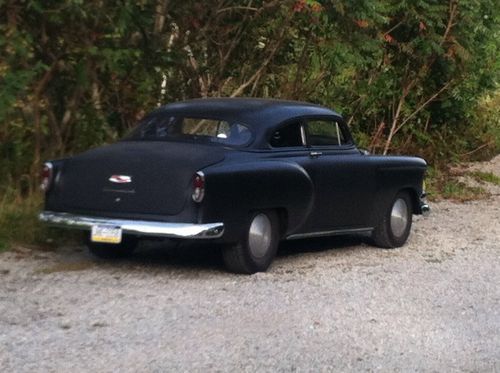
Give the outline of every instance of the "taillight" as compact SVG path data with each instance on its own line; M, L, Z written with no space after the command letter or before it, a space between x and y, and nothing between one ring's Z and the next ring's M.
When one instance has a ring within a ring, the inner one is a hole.
M205 191L205 178L203 172L199 171L194 175L193 180L193 192L192 197L193 201L197 202L198 203L202 201L204 197Z
M52 183L53 175L53 167L52 163L49 162L45 162L43 166L41 173L41 184L40 186L43 191L48 191Z

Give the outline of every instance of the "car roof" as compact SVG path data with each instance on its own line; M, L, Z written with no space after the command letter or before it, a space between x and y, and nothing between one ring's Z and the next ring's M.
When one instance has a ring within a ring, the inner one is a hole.
M168 104L160 108L159 111L170 112L173 114L212 116L239 120L246 124L253 126L257 125L261 126L274 125L295 117L311 115L330 115L340 116L339 114L323 106L305 102L286 100L255 98L205 98L203 99L195 99Z
M155 114L160 113L175 116L186 116L201 117L227 120L232 122L237 121L247 125L253 128L255 137L253 147L261 145L266 141L270 131L280 124L288 120L295 118L307 116L334 116L341 119L341 115L332 110L322 106L305 102L287 100L256 98L203 98L183 101L172 103L161 107L154 112Z

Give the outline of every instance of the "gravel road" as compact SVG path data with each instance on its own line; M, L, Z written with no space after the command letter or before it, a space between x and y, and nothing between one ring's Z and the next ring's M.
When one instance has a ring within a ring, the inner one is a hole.
M91 258L82 247L66 247L51 252L21 248L0 255L0 367L1 372L70 371L117 372L146 371L431 371L500 372L500 187L489 186L491 199L466 203L439 202L432 205L432 215L427 218L417 218L408 244L401 249L383 250L367 246L359 237L297 241L283 245L271 271L250 276L241 276L225 273L216 249L209 247L186 247L179 250L146 246L125 262L109 263ZM474 167L500 174L500 156L491 161Z

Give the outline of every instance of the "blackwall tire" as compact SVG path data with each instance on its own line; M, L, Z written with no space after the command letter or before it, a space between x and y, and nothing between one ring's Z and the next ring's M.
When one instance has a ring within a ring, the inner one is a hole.
M223 257L226 268L231 272L245 274L251 274L266 271L271 264L276 254L279 242L279 220L275 211L261 211L250 214L244 236L237 245L223 249Z
M401 191L395 196L382 213L379 223L372 234L372 238L376 246L384 248L394 248L403 246L406 242L410 234L412 222L412 202L409 193L405 191Z

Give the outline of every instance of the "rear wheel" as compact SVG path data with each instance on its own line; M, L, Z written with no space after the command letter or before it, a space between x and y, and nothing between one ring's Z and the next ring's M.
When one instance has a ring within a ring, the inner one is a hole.
M97 257L105 259L117 259L126 257L132 254L132 252L136 249L138 242L137 237L133 236L122 236L122 242L118 244L112 244L91 242L87 234L85 241L86 245L88 248L91 254Z
M412 222L412 204L410 196L407 192L403 191L397 194L383 212L379 224L375 229L372 236L375 245L385 248L393 248L403 246L407 240L410 233Z
M267 270L276 255L279 241L279 220L275 211L262 211L253 213L250 215L244 235L237 245L224 249L223 253L223 257L226 267L229 271L237 273L250 274Z

